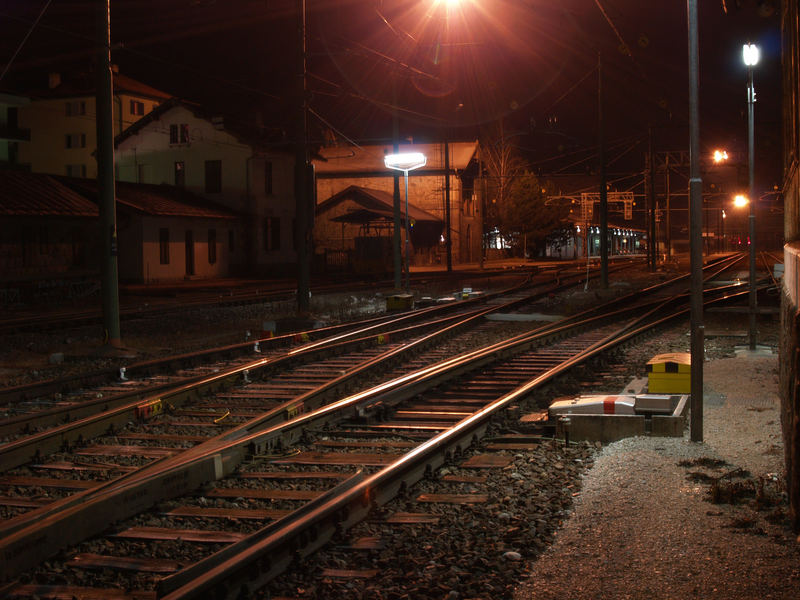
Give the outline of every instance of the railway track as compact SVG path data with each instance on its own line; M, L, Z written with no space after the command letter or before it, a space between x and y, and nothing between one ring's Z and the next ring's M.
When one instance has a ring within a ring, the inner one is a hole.
M635 309L629 300L625 310L584 321L570 340L561 339L571 326L561 324L542 327L536 333L519 335L513 341L496 344L461 357L442 360L441 353L421 362L429 364L409 374L407 365L403 374L366 390L318 408L307 406L286 424L261 417L254 418L238 405L239 414L222 415L218 395L203 409L186 410L178 416L158 414L145 423L145 431L130 434L129 442L147 436L161 450L147 467L133 470L123 461L100 452L101 461L64 460L49 472L80 473L75 481L89 481L85 491L42 508L37 508L5 524L1 549L8 565L3 574L6 580L38 555L52 551L53 535L61 542L73 543L115 521L138 512L141 507L166 501L184 491L206 486L221 475L235 473L237 467L255 465L253 473L263 473L220 484L221 491L211 493L216 505L208 507L209 493L205 490L198 501L184 500L191 510L165 516L139 515L124 535L114 535L138 547L146 543L142 540L161 537L168 542L195 543L207 549L226 544L223 554L232 552L240 535L205 535L198 529L169 533L170 526L152 529L152 518L209 523L212 531L219 531L219 523L253 523L254 532L265 518L282 517L282 513L270 513L277 502L304 503L301 512L310 510L338 489L361 486L377 477L388 460L410 461L394 455L414 440L424 440L422 448L442 447L442 443L428 444L442 436L451 441L454 422L483 421L531 385L531 381L550 379L574 362L588 359L590 349L601 347L600 341L631 326L631 310L653 314L662 303L642 304ZM160 595L182 588L180 570L156 585L152 575L154 564L119 551L124 560L111 568L112 559L80 556L94 553L77 552L84 564L70 563L65 569L110 569L149 575L149 588L158 587ZM90 513L99 516L92 525L79 527L81 534L65 535L64 523ZM216 431L220 425L213 420L231 418L231 428L204 442L188 438L199 430ZM428 400L417 398L423 389L444 385L456 376L468 378L444 390L434 391ZM73 592L17 587L12 597ZM118 478L97 484L96 472L118 466ZM304 489L302 494L293 493L298 481L321 480L320 487ZM334 422L343 429L335 434L326 429L323 441L313 432ZM244 503L263 512L238 514L230 504ZM174 443L191 443L192 449L176 454L168 449ZM590 332L581 331L599 320L607 321L615 316L616 324L606 323ZM240 491L255 487L268 490L263 497ZM339 473L309 477L305 470ZM458 449L465 447L464 438L456 436ZM248 534L251 528L242 525L237 534ZM550 339L553 347L542 349L539 345ZM351 473L355 464L365 467L357 474ZM414 449L403 457L430 451ZM139 447L132 453L140 459L143 452ZM189 514L204 507L216 510ZM244 394L238 400L263 394ZM493 369L470 376L477 369ZM289 486L286 493L275 482ZM332 369L348 366L333 362ZM293 414L282 412L280 421ZM233 419L242 419L245 424L236 425ZM210 417L210 421L195 421L201 417ZM295 472L297 465L303 465L303 471ZM246 537L248 548L255 542ZM431 470L430 461L422 470ZM344 419L336 414L344 409ZM507 358L508 364L495 364ZM227 397L226 406L235 398ZM452 451L452 443L443 444ZM478 434L471 430L469 439Z
M445 328L440 337L468 324L477 322L477 317L533 300L543 292L526 292L515 299L493 307L476 309L471 302L448 317L439 317L436 309L372 323L353 332L342 333L254 360L249 358L236 364L215 365L191 371L174 391L175 381L159 385L159 395L146 400L141 390L98 398L92 396L109 392L107 386L88 393L90 400L85 400L86 392L70 403L58 399L59 406L16 415L0 423L0 433L4 434L6 443L0 446L0 463L5 471L33 461L33 466L5 474L0 484L16 490L16 497L0 499L6 517L62 499L70 494L99 484L147 463L176 453L241 422L262 415L259 423L285 420L298 412L320 404L333 394L352 385L353 378L403 354L416 351L416 343L405 338L422 335L428 328ZM409 364L430 363L454 353L456 349L439 346ZM107 441L72 451L74 446L107 432L113 443ZM475 339L485 339L489 325L485 323L466 335ZM108 454L114 453L126 456L119 468L109 468ZM462 336L454 342L459 349L474 343ZM139 427L129 425L151 413L155 415ZM405 325L409 320L415 324L388 332L385 326ZM208 392L198 393L192 382L196 382ZM41 458L57 452L57 459L46 461ZM249 381L249 375L257 373L260 381ZM419 321L425 312L429 313L427 321ZM242 389L230 390L230 386L240 384ZM41 476L46 473L57 474L57 478ZM424 340L429 344L433 338L427 335ZM46 494L40 493L43 486L49 490ZM20 500L20 496L40 498Z
M10 435L35 432L42 428L84 417L102 408L113 408L215 373L245 370L250 363L257 365L261 361L297 354L299 348L318 348L369 335L389 337L389 332L394 330L394 336L411 334L405 324L416 323L418 327L425 327L425 321L435 324L441 315L466 313L481 305L499 302L513 294L519 287L488 294L469 301L443 305L398 315L386 315L354 322L242 343L132 364L119 368L108 368L0 390L0 440ZM532 284L520 298L530 303L545 295L572 285L581 275L557 274L558 284L549 279ZM319 356L303 352L310 361Z
M193 308L228 307L280 303L293 304L296 292L295 285L291 281L281 282L265 282L261 285L249 284L226 288L215 288L174 292L159 298L158 286L154 286L152 295L156 296L145 302L130 298L120 307L120 319L126 321L183 312ZM93 325L101 319L100 308L65 308L36 312L23 310L9 311L0 320L0 335L24 331L49 331ZM534 270L522 268L511 271L503 269L478 272L460 272L457 279L465 281L478 281L482 283L501 282L511 277L521 280L533 274ZM338 283L326 283L315 286L311 292L315 295L342 293L352 293L355 285L351 282ZM414 275L412 280L416 286L454 279L453 274L435 272ZM366 290L391 289L393 283L383 279L366 286L362 281L358 286Z

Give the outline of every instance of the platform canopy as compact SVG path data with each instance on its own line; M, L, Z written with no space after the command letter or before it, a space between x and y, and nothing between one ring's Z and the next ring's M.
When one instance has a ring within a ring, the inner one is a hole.
M319 217L345 203L346 209L330 219L331 221L381 230L392 228L394 219L393 196L390 192L351 185L318 205L316 212ZM435 216L409 203L409 222L412 243L418 246L431 246L438 243L443 230L443 221ZM400 206L401 226L405 227L405 204L401 201Z

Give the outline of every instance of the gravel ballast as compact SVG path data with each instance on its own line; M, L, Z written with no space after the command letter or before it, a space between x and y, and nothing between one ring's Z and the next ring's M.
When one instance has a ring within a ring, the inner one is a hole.
M800 552L797 541L787 527L782 500L783 460L777 390L777 355L758 357L746 353L734 358L720 358L706 362L704 369L705 406L703 443L693 443L687 438L628 438L604 447L587 473L573 513L556 536L554 544L531 567L530 575L515 592L514 600L625 598L714 598L737 599L765 598L796 599L800 588ZM727 463L719 466L703 459L716 459Z

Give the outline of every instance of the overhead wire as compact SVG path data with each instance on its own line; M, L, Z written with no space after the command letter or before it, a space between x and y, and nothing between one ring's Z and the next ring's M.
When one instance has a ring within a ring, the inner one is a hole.
M47 0L45 4L34 21L21 42L17 47L9 61L7 62L3 71L0 75L0 81L2 81L8 71L24 45L36 27L49 6L52 0Z

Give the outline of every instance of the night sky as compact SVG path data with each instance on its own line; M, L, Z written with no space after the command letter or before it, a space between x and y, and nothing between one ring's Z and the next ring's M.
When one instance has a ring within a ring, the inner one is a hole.
M428 0L306 0L311 137L316 141L332 133L340 140L387 142L391 137L393 107L397 107L401 137L428 140L475 137L502 118L505 133L544 171L573 163L577 170L597 140L597 56L603 61L606 129L612 160L619 154L641 161L649 125L653 128L657 150L687 148L688 99L686 2L609 0L466 0L457 3ZM297 68L297 0L111 0L113 60L124 73L170 93L237 115L243 122L264 123L291 131ZM746 146L745 68L741 60L741 44L749 40L762 46L762 61L755 71L757 163L761 187L781 180L780 12L777 0L699 0L699 24L701 51L701 144L704 152L720 146L744 153ZM92 67L93 1L4 0L0 7L0 66L11 64L0 88L25 91L35 78L40 85L48 72ZM611 168L624 168L624 158Z

